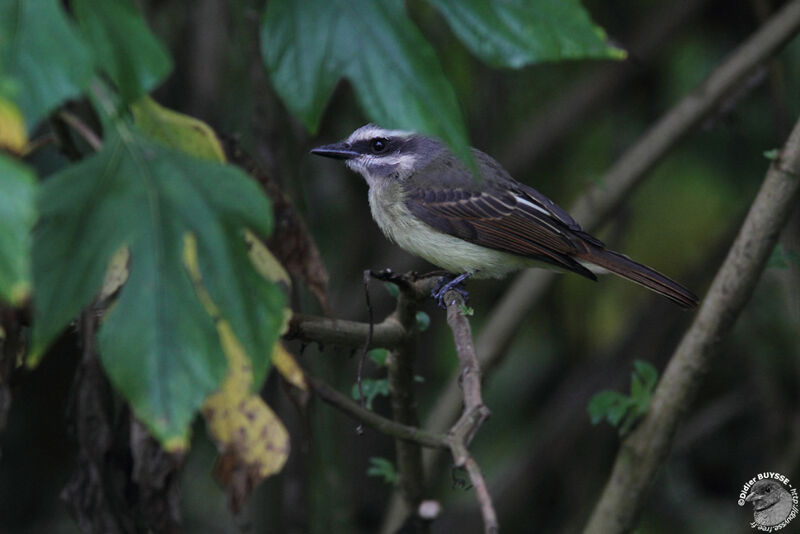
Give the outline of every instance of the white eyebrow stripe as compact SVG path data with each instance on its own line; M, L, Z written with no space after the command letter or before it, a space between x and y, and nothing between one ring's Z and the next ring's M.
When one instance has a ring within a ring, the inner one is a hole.
M522 204L535 209L540 212L548 216L548 217L552 216L550 212L544 209L538 205L529 201L528 200L514 194L514 197L518 203Z
M365 125L353 132L347 140L351 143L377 137L384 137L388 138L395 137L408 137L415 134L414 132L402 130L389 130L373 125Z

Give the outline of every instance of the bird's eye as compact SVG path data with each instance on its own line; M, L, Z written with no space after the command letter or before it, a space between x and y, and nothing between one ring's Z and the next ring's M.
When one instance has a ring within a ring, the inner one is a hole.
M388 144L388 140L384 138L376 138L371 140L370 145L371 151L376 154L383 152L387 148Z

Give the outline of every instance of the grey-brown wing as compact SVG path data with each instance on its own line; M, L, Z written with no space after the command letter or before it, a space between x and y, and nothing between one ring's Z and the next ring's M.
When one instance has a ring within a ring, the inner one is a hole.
M485 247L534 259L596 279L595 275L572 258L573 254L585 251L583 232L574 220L543 195L511 179L507 174L498 180L484 178L484 182L478 183L456 163L448 159L427 168L423 174L429 178L410 180L406 187L406 205L411 212L428 225L442 232Z

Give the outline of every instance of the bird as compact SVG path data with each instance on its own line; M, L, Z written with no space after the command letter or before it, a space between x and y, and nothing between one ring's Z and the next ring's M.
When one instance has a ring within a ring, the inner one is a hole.
M744 501L753 503L755 523L764 526L774 526L779 524L787 518L792 510L793 501L791 495L781 483L776 480L769 478L765 478L755 483Z
M438 139L411 131L386 129L370 123L358 128L342 141L313 148L310 154L343 160L348 168L360 174L369 186L368 197L372 216L386 237L411 254L421 257L447 272L432 293L442 307L444 294L453 288L468 296L462 282L469 278L501 278L512 272L529 267L543 267L558 271L573 272L592 280L597 280L596 274L612 273L645 287L688 309L696 307L699 299L686 288L655 270L607 248L603 242L586 232L566 211L540 192L516 180L492 157L475 148L470 149L477 173Z

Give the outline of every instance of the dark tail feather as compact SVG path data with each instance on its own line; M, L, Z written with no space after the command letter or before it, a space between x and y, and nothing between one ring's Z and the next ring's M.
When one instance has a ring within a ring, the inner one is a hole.
M681 306L688 309L695 308L698 303L698 298L688 290L676 282L648 267L632 260L626 256L606 249L589 245L589 251L575 255L576 258L601 267L619 276L641 285L671 300Z

